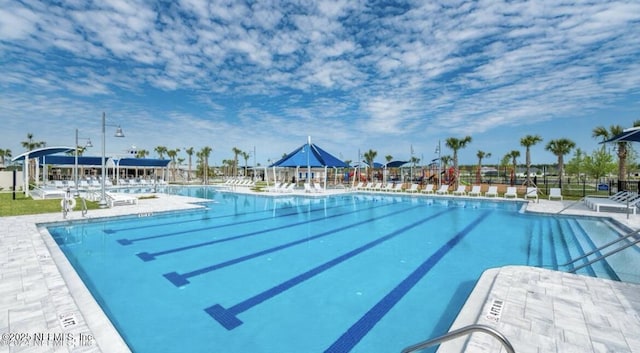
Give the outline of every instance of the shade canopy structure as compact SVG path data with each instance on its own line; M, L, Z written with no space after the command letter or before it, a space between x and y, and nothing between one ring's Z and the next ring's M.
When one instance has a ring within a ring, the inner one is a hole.
M120 159L114 159L114 162L121 167L125 166L138 167L167 167L171 160L167 159L157 159L135 158L122 158Z
M634 127L632 128L625 129L622 133L600 143L604 143L627 142L640 142L640 127Z
M39 148L25 152L13 158L11 162L23 161L24 163L23 171L24 183L25 187L24 190L25 196L29 197L29 167L28 165L29 159L37 159L44 156L52 155L58 153L62 153L72 151L76 148L73 147L63 146L58 146L54 147L47 147ZM35 171L36 173L35 178L36 180L39 178L37 177L38 169L36 165Z
M75 150L73 147L57 146L59 147L46 147L40 148L25 152L13 158L11 162L21 161L25 159L39 158L43 156L47 156L52 155L59 153L64 153Z
M407 163L409 162L407 161L393 161L386 164L387 169L388 168L398 168L402 166Z
M316 145L314 144L308 143L301 146L278 161L269 166L272 167L324 167L347 168L347 164L325 151Z
M75 165L75 156L57 155L50 155L48 156L43 156L38 159L41 164L58 165ZM101 166L101 157L94 157L78 156L78 165L89 166Z

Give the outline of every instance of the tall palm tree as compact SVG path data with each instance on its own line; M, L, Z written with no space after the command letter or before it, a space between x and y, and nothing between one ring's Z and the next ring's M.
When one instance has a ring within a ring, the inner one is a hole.
M185 149L186 154L187 152L188 158L188 168L187 181L189 182L191 178L192 160L192 156L194 153L194 148L192 147L188 147L190 148Z
M212 153L212 148L208 146L205 146L199 151L201 160L201 162L203 169L203 182L206 186L208 183L208 172L209 168L208 161L211 151Z
M478 163L476 181L478 184L481 183L481 176L482 160L485 158L490 158L492 153L488 153L481 150L479 150L476 155L478 158Z
M525 137L521 138L520 142L522 146L526 148L526 180L525 182L527 186L531 186L530 167L531 163L530 148L532 146L543 140L539 135L526 135Z
M446 139L445 145L449 148L453 150L453 159L455 178L455 186L457 189L459 182L458 157L458 150L466 147L472 140L471 136L467 136L461 139L451 137Z
M12 153L10 149L0 149L0 165L5 166L5 158L9 158L12 157Z
M516 150L511 150L507 155L512 161L511 181L511 186L515 186L515 175L517 167L517 158L520 157L520 151Z
M621 181L626 180L627 176L627 164L626 166L628 150L627 147L627 142L617 142L618 170L618 180ZM625 130L619 125L611 125L608 131L604 126L599 126L593 129L592 137L596 138L600 137L604 141L617 135L623 132ZM640 126L640 120L635 120L632 127L636 127ZM603 143L603 150L605 149L605 145Z
M248 175L248 159L250 158L250 154L242 150L241 155L245 162L245 170L244 174L246 178Z
M372 180L371 178L371 174L374 167L374 160L377 155L377 151L370 149L369 151L365 152L363 156L364 156L366 162L369 166L367 174L367 180Z
M570 153L571 149L573 149L576 145L574 141L564 138L560 138L548 142L545 148L549 151L553 153L558 159L558 167L559 183L559 187L562 188L562 184L564 168L564 156Z
M171 160L171 167L172 165L171 171L172 177L172 181L176 181L176 174L177 166L176 159L177 155L180 150L181 149L173 149L169 150L166 150L167 155Z
M164 159L164 154L167 153L167 148L164 146L158 146L153 150L159 155L159 159Z
M234 154L234 158L233 173L233 177L237 177L238 173L238 157L242 152L241 150L235 147L231 149Z
M27 133L27 141L22 141L21 144L25 149L26 151L30 151L34 149L46 146L46 143L43 141L34 141L33 133ZM29 171L30 180L33 180L35 175L35 160L30 158L28 167Z

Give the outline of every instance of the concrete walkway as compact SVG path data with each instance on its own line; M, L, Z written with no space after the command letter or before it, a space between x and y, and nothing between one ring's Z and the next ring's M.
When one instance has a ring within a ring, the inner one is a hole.
M494 325L510 339L518 352L625 352L640 353L640 341L637 334L640 330L640 285L617 282L528 267L505 267L485 271L453 326L460 327L474 322ZM61 213L0 218L0 335L0 353L17 352L99 352L119 353L131 352L95 301L51 237L38 229L38 224L64 221ZM157 194L157 198L140 200L138 204L88 212L89 219L199 208L204 200L172 195ZM569 202L542 200L528 203L527 211L555 213L570 206L561 213L612 217L625 226L634 229L640 228L640 216L592 212L582 205ZM439 352L500 352L499 343L485 334L474 334L469 341L462 339L442 345ZM505 302L499 321L487 322L485 314L495 299ZM293 193L316 197L350 192L341 189L311 194L300 191ZM70 214L67 220L83 219L79 211Z

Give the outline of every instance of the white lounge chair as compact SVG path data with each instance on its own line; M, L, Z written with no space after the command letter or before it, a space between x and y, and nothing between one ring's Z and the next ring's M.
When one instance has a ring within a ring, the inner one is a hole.
M434 184L427 184L422 190L421 192L424 194L433 194L434 192Z
M487 197L498 197L498 187L496 186L489 186L487 192L485 192L484 196Z
M471 191L468 192L468 195L471 196L480 196L481 194L481 186L479 185L473 185Z
M636 197L622 202L604 199L599 202L593 204L592 208L599 213L602 208L607 209L613 209L625 211L630 211L634 214L636 214L637 207L640 203L640 197Z
M123 194L113 193L106 193L110 207L118 206L123 205L134 205L138 203L138 198L133 196Z
M538 191L537 187L528 187L527 186L526 191L524 198L527 199L532 198L536 200L538 200Z
M517 198L517 188L515 187L507 187L507 191L504 193L503 197L506 198Z
M466 195L466 186L464 185L459 185L457 189L453 191L453 195L463 196Z
M445 195L449 193L448 188L449 190L449 185L445 184L444 184L440 186L440 187L436 192L436 194L441 195Z
M383 188L382 186L381 191L388 192L393 192L394 190L394 184L392 183L387 183Z
M323 187L322 187L320 183L315 183L315 181L313 185L315 192L320 193L324 192L325 191Z
M548 198L549 200L556 199L563 200L563 197L560 188L550 188Z
M306 193L310 193L314 191L311 187L312 186L308 183L304 183L304 189Z
M400 192L404 189L402 189L403 184L401 183L396 183L395 185L394 183L394 188L391 190L394 192Z
M412 183L410 187L411 188L406 189L405 192L412 193L417 193L418 191L419 184L413 183Z

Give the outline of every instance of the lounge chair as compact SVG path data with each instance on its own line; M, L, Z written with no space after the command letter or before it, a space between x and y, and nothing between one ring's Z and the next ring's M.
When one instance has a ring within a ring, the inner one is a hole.
M603 200L608 200L617 201L626 200L626 198L631 197L632 193L628 191L620 191L608 197L592 196L588 196L584 198L584 202L588 207L592 208L593 203L599 202Z
M313 192L313 191L310 184L308 183L304 183L304 189L306 193L310 193Z
M433 194L434 192L434 185L432 184L428 184L420 191L424 194Z
M354 188L356 190L362 190L364 187L364 183L362 182L358 182Z
M390 191L396 192L400 192L404 189L402 189L403 184L401 183L396 183L395 185L394 183L394 188Z
M463 196L466 195L466 186L464 185L459 185L457 189L453 191L453 195Z
M629 210L634 214L636 214L637 207L640 203L640 197L636 196L622 202L615 201L606 199L604 199L599 202L593 204L592 207L596 212L600 212L601 208L608 209L613 209L625 211Z
M280 182L276 182L274 185L274 186L267 188L267 191L270 192L275 192L279 191L279 190L282 185L282 183Z
M118 206L123 205L134 205L138 203L138 198L133 196L115 193L106 193L110 207Z
M471 196L480 196L481 194L481 186L479 185L473 185L472 188L472 190L468 192L468 195Z
M517 188L515 187L507 187L507 191L504 193L503 197L506 198L517 198Z
M412 193L417 193L418 191L419 184L413 183L412 183L410 187L411 188L406 189L405 192Z
M528 187L527 186L526 191L524 198L527 199L532 198L536 200L538 200L538 191L537 187Z
M485 192L484 196L487 197L498 197L498 187L496 186L489 186L487 192Z
M556 199L563 200L563 197L560 188L550 188L548 198L549 200Z
M323 187L322 187L320 183L314 183L313 185L315 192L320 193L324 192L325 191Z
M388 192L393 192L394 190L394 184L392 183L387 183L386 186L382 187L381 190L381 191Z
M436 194L441 195L445 195L449 193L448 188L449 190L449 185L445 184L443 184L436 192Z

